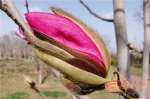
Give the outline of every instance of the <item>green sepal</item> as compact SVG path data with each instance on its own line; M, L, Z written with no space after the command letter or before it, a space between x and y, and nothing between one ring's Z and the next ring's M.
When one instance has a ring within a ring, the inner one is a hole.
M78 82L91 85L95 86L103 84L111 80L107 78L103 78L94 74L85 71L75 67L60 59L48 54L41 51L37 49L36 49L34 50L36 55L43 61L49 65L53 67L62 72L65 76L70 78Z

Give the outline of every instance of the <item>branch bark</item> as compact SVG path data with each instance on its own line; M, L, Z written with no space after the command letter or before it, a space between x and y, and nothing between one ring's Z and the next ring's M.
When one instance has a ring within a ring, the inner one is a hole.
M5 3L9 9L14 19L16 18L17 20L21 25L28 33L32 34L31 30L28 28L25 22L18 11L12 0L4 0L5 2Z
M111 19L108 19L101 16L93 12L82 0L80 0L80 2L91 14L100 19L107 22L113 22L115 20Z
M29 6L28 8L29 4L28 6L28 2L29 1L25 0L25 5L27 9L27 12L29 12Z
M124 0L115 0L113 1L114 5L114 21L116 36L117 49L117 53L118 67L117 65L118 70L122 75L130 80L130 65L129 50L127 44L128 40L127 38L126 23L125 17L124 4ZM120 99L121 99L124 97L120 96Z
M144 44L143 57L143 61L142 76L142 81L146 82L146 84L145 88L141 88L141 92L140 99L146 99L146 95L144 94L149 94L145 92L147 92L148 81L149 67L149 54L150 42L150 38L149 40L150 36L150 26L149 11L149 0L143 0L143 10L144 14L143 12L144 20ZM146 91L145 89L146 87Z

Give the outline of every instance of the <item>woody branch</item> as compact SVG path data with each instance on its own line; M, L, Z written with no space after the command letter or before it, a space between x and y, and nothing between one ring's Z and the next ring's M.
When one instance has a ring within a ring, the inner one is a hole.
M91 14L100 19L107 22L114 22L114 19L108 19L101 16L93 12L82 0L80 0L80 2Z
M28 8L29 4L28 6L28 2L29 1L25 0L25 5L27 9L27 12L29 12L29 6Z

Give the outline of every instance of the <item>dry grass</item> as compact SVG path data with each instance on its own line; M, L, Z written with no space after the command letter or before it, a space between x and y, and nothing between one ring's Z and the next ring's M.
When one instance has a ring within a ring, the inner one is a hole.
M44 99L33 90L28 87L28 84L26 84L22 75L22 74L26 74L34 79L35 82L38 82L39 73L35 68L34 63L30 60L21 60L17 63L13 60L10 60L6 61L0 61L0 99ZM49 91L50 92L46 95L49 95L48 99L72 99L72 97L69 91L61 84L57 78L56 78L51 74L48 78L44 84L37 84L38 88L43 92ZM91 98L89 99L117 99L118 96L113 94L108 94L107 92L103 91L96 91L91 94L87 95ZM63 95L59 97L55 96L57 95L55 94L59 92L63 94ZM16 66L16 64L21 64L18 66ZM43 67L46 68L46 67L47 66ZM53 95L50 94L54 93L53 94Z
M24 92L28 94L30 96L26 99L36 99L36 97L40 97L37 99L42 99L42 97L38 95L38 94L34 92L36 91L31 90L28 86L23 80L22 74L14 74L11 73L7 74L4 75L3 73L1 76L1 95L0 99L7 99L5 98L12 94L18 92ZM63 92L67 95L61 97L56 98L58 99L72 99L70 92L52 75L51 75L45 83L41 85L38 85L39 89L43 92L45 91L58 92ZM117 99L116 96L117 98L116 94L114 97L114 94L112 95L107 94L105 91L97 91L91 94L89 94L89 97L92 99ZM38 80L37 75L31 74L28 75L30 76L36 80L37 82ZM53 97L52 97L49 97L49 99L57 99Z
M21 73L9 73L7 74L2 74L1 77L1 92L0 99L4 99L10 95L14 93L20 92L24 92L29 94L29 98L27 99L36 99L34 98L39 97L39 99L42 99L42 97L36 93L36 92L29 88L27 83L23 80L25 79L23 78ZM61 97L61 98L58 97L57 99L67 99L65 98L70 99L71 97L69 92L61 83L60 84L58 80L53 77L53 75L51 75L45 83L41 85L39 84L37 85L41 91L42 92L46 91L57 92L62 92L66 93L65 97ZM33 78L37 83L38 81L38 75L33 74L29 74L29 76ZM54 99L52 96L50 99Z
M132 66L131 69L131 74L135 76L139 76L139 78L142 74L142 70L141 66L139 67ZM117 71L117 68L115 66L111 66L110 69L110 70L115 71ZM149 69L149 78L150 76L150 67ZM141 65L142 65L142 64L141 63Z

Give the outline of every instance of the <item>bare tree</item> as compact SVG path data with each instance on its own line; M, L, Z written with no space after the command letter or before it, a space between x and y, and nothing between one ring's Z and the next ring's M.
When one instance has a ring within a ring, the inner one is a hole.
M147 85L148 83L147 82L148 82L148 74L149 74L149 48L150 48L150 39L149 38L150 38L150 20L149 20L149 0L143 0L143 15L144 17L143 18L144 19L144 50L143 50L143 68L142 68L142 81L145 81L147 83L146 86L149 86ZM147 87L145 87L146 88L146 90L144 88L141 88L141 95L140 95L140 99L146 99L146 95L145 94L147 92Z
M142 8L143 10L143 6L144 5L139 5L135 11L134 16L135 16L135 20L140 21L138 22L143 23L143 13ZM140 3L142 4L142 2Z
M102 39L103 39L108 49L111 49L110 42L112 41L111 37L105 34L103 36L102 34Z
M140 22L140 23L144 24L144 20L143 11L143 5L140 5L136 8L134 15L135 16L135 20ZM149 14L150 12L150 6L149 8ZM149 17L150 19L150 14ZM140 3L142 4L142 2ZM149 5L150 5L150 4L149 3Z

